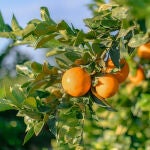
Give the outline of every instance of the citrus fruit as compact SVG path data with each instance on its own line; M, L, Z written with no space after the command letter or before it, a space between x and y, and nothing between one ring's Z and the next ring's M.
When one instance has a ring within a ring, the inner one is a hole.
M150 59L150 43L146 43L148 44L140 45L142 46L138 47L137 51L137 55L141 58L148 59Z
M77 97L85 95L89 90L91 86L91 78L89 74L83 69L80 67L74 67L70 69L65 72L62 77L62 85L66 93L67 93L72 96Z
M142 82L145 78L145 76L143 68L140 66L139 66L136 71L135 75L129 75L129 79L131 82L132 83L136 84L137 85Z
M106 74L102 76L101 76L98 78L98 82L96 86L95 85L95 89L98 95L103 98L108 98L113 96L118 91L119 85L118 80L113 76L115 75L110 74Z
M120 68L120 70L113 73L114 77L115 76L119 83L121 83L125 81L128 76L129 72L129 66L125 59L123 57L120 61L121 70ZM112 71L115 67L115 66L112 61L113 60L109 59L106 64L107 69L106 67L106 73L111 73Z

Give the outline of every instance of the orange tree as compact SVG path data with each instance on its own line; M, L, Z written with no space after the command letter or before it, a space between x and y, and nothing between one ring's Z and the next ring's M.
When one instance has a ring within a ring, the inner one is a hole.
M55 56L56 64L57 65L53 66L47 62L40 64L37 62L27 62L22 65L17 65L16 68L17 72L26 78L23 84L18 84L14 85L10 88L11 96L7 97L1 98L0 103L0 110L5 111L3 110L13 109L18 110L17 116L24 117L24 121L26 125L26 135L24 141L25 144L34 134L38 136L42 129L48 127L49 131L55 136L57 143L57 148L62 149L85 149L86 145L84 141L85 129L85 122L88 120L97 120L96 113L95 104L101 106L100 109L105 108L105 112L114 111L114 112L118 109L116 105L108 103L107 99L99 94L100 90L98 89L103 89L100 78L107 76L111 76L115 81L113 86L115 87L115 91L111 91L111 96L120 91L118 88L119 84L114 74L123 69L125 64L120 64L120 58L127 58L127 55L132 53L135 48L149 41L149 33L148 35L149 21L147 15L143 16L138 14L134 16L134 12L139 10L138 5L133 9L133 4L140 4L131 2L131 6L126 1L118 2L113 1L107 4L99 0L90 6L94 13L93 17L84 19L85 25L90 29L86 33L83 31L67 24L64 20L58 23L51 19L50 15L46 7L41 7L41 20L35 19L29 21L26 27L22 29L14 15L11 24L11 30L7 30L6 25L2 17L0 17L0 27L1 29L0 36L6 38L12 38L14 41L14 45L18 45L25 44L34 47L35 49L44 48L47 50L47 57ZM76 67L80 68L81 72L73 73L72 71L69 79L66 79L65 84L69 89L65 89L62 83L64 75L71 69ZM109 73L105 72L107 65L107 61L110 57L114 65L113 71ZM74 95L70 94L69 90L73 91L73 93L77 91L83 94ZM145 12L150 10L145 8ZM102 93L108 89L104 86L105 90ZM113 90L110 83L111 90ZM87 86L87 82L90 82ZM82 88L79 86L83 85Z

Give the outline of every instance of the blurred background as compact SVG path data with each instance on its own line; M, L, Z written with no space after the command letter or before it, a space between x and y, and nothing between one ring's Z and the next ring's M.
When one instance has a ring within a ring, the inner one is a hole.
M72 0L54 0L56 1L50 0L36 0L30 1L22 0L20 1L16 0L10 1L6 0L4 1L0 1L0 11L4 19L5 23L10 25L13 14L14 14L18 21L21 27L25 27L28 22L29 21L34 18L40 19L40 6L44 6L48 7L51 16L54 21L58 22L64 19L67 23L75 25L73 26L86 31L88 29L84 26L83 19L91 16L92 14L86 5L92 1L90 0L84 0L80 1ZM15 68L16 64L21 64L28 60L37 61L42 63L46 60L53 64L53 60L49 60L45 58L45 54L43 50L33 50L33 48L25 46L21 46L13 47L10 46L13 41L9 39L4 39L0 38L0 98L5 96L5 89L8 89L13 83L17 82L21 82L23 81L22 77L16 77L16 73ZM29 150L48 149L50 144L50 139L54 137L48 133L50 132L43 131L39 138L34 138L30 141L24 146L22 146L25 134L25 125L22 118L15 117L17 112L13 110L14 111L0 112L0 150L24 150L28 149ZM43 141L43 137L48 139Z

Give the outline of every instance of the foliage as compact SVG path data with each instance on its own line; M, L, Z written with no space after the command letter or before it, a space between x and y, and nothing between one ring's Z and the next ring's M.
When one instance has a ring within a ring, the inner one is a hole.
M6 25L3 20L2 16L0 16L0 25L1 29L0 36L6 38L10 38L14 40L13 46L24 44L34 47L35 49L40 48L48 48L47 57L55 56L56 60L56 66L53 66L47 62L40 64L36 62L27 62L23 65L16 65L17 72L26 78L25 82L22 84L17 84L12 87L10 91L12 96L8 99L7 97L0 100L0 104L7 107L3 107L2 111L9 109L14 109L18 111L17 116L24 117L24 121L26 125L26 135L24 141L24 145L34 134L38 136L44 127L48 126L49 130L55 137L58 143L56 147L60 149L86 149L86 141L84 141L84 132L86 129L86 122L91 119L90 125L92 122L96 129L98 127L94 125L99 118L96 116L95 112L99 112L95 107L99 106L100 111L106 111L103 113L111 113L115 116L115 112L108 112L119 110L121 113L121 105L130 107L128 102L122 103L122 96L116 98L117 102L115 103L109 104L107 100L97 98L92 94L91 90L85 95L81 97L73 97L67 94L63 89L61 83L61 79L63 74L66 70L75 66L80 66L88 71L93 80L93 85L96 80L96 77L102 75L105 67L105 61L110 57L117 68L120 68L119 61L120 57L125 57L133 52L133 49L149 41L148 29L146 27L146 32L141 27L137 19L130 15L130 7L123 6L116 3L101 4L97 6L98 10L94 13L95 15L91 18L87 18L84 20L85 24L90 30L86 33L81 30L77 29L72 25L67 24L64 20L58 23L52 20L47 8L41 6L41 20L37 19L30 20L25 28L21 28L15 17L13 15L10 31L6 30ZM128 115L132 115L131 110L128 110L123 112L125 119L120 116L118 117L119 123L116 122L114 129L119 124L122 131L122 125L125 133L132 134L125 131L131 131L125 127L120 122L126 120ZM147 94L140 97L146 97L144 101L136 103L136 108L147 106ZM108 134L107 129L110 128L106 126L106 133L103 126L102 134ZM127 135L126 145L131 142ZM104 142L105 149L110 144ZM131 120L125 123L130 126ZM111 139L114 140L119 140L124 142L120 136L120 139ZM136 110L133 106L134 111ZM111 105L115 107L114 109Z

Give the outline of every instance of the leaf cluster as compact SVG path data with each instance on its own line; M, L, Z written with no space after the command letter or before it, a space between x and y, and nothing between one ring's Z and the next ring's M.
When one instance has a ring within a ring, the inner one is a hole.
M42 64L35 62L27 62L23 65L16 65L17 72L27 78L27 82L21 85L16 85L11 88L12 97L10 99L1 99L0 104L7 106L5 109L14 109L18 110L18 116L24 117L24 120L27 126L26 131L27 133L24 142L25 143L31 138L33 134L38 135L46 125L49 127L50 132L54 134L59 143L60 147L64 144L69 149L79 146L84 146L83 137L85 119L97 119L97 118L93 109L93 104L98 101L99 105L109 110L114 111L113 107L103 100L97 100L91 92L89 91L85 96L77 98L69 96L63 91L61 83L61 78L64 71L74 66L80 66L86 69L94 80L96 76L98 76L102 74L105 67L105 61L110 57L118 69L120 67L119 62L120 57L131 54L134 48L149 41L149 34L141 32L141 31L136 20L127 19L129 16L128 11L128 7L121 6L117 4L110 3L108 4L101 4L95 14L92 18L87 18L84 20L85 24L90 30L86 33L82 30L77 29L73 26L64 21L57 23L51 18L47 8L41 6L41 19L34 19L28 22L27 26L25 28L21 28L15 16L12 18L10 30L6 30L4 22L0 14L0 37L9 38L14 39L14 45L18 45L25 44L34 47L35 49L40 48L45 48L48 50L47 57L55 56L56 66L53 66L46 62Z

